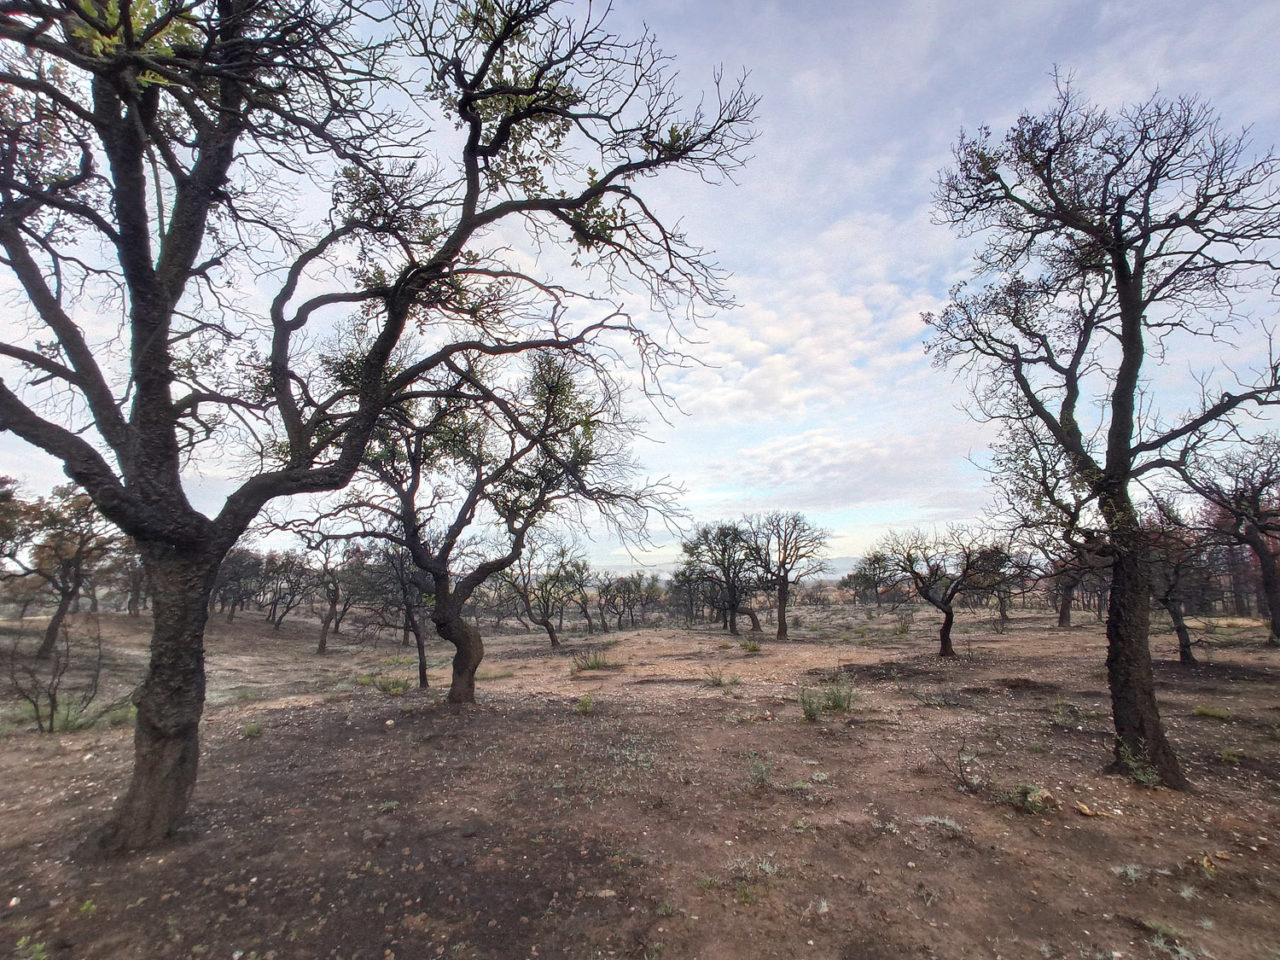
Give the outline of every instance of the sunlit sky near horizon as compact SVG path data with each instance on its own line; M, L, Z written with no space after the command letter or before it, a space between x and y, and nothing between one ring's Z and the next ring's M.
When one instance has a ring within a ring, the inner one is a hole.
M948 371L933 368L923 351L921 312L939 308L950 285L969 276L969 246L930 221L934 181L961 129L1006 129L1021 112L1050 106L1056 68L1093 102L1111 109L1151 96L1198 94L1214 105L1228 130L1249 126L1259 151L1280 141L1280 2L945 0L886 3L875 0L618 0L608 22L624 38L648 26L674 62L690 105L722 69L727 82L744 73L760 104L752 159L731 184L711 187L679 177L646 184L646 194L698 244L713 250L738 307L707 318L690 349L706 364L674 372L663 384L683 412L653 417L635 450L646 472L682 485L689 517L702 522L768 510L797 510L833 532L830 554L852 558L891 526L930 525L979 518L990 498L980 469L990 431L964 414L965 389ZM61 478L53 463L7 437L0 445L0 473L25 477L32 492ZM636 555L649 563L668 564L679 554L678 539L657 526L652 547ZM589 547L594 564L619 569L637 561L616 544L601 539Z

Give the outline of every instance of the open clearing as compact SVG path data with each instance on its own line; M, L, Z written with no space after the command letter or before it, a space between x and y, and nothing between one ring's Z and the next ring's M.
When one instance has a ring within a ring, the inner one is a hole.
M491 638L473 708L438 703L434 691L393 692L416 673L405 649L342 647L316 658L312 626L211 625L201 777L184 832L165 850L112 863L79 863L70 854L125 785L133 746L124 727L49 736L11 729L0 743L0 954L27 938L21 957L132 958L495 958L996 958L1280 958L1280 654L1219 625L1200 624L1202 665L1179 667L1171 633L1153 638L1162 714L1198 791L1179 795L1101 772L1111 749L1103 635L1095 622L1065 632L1024 611L1002 632L961 620L955 661L936 658L932 619L919 614L904 635L890 613L804 610L796 642L777 644L765 634L755 654L715 629L650 628L592 638L607 665L573 671L587 638L573 638L554 654L536 634ZM104 616L113 695L137 678L146 654L137 621ZM447 650L433 646L432 685L446 681ZM847 685L853 683L849 708L829 710Z

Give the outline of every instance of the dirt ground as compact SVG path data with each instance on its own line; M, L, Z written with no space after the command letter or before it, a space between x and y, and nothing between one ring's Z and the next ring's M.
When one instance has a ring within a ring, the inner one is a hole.
M432 691L400 690L416 673L406 650L336 645L325 658L313 655L315 625L303 622L275 633L251 620L212 626L201 777L184 832L167 848L121 861L85 864L71 853L125 786L132 746L128 727L45 735L10 726L0 745L0 954L24 958L219 958L223 960L471 958L667 958L1169 958L1280 959L1280 656L1250 624L1198 623L1200 667L1177 666L1172 634L1154 637L1162 714L1197 790L1179 794L1102 773L1110 745L1102 631L1096 623L1057 631L1045 615L1022 612L1001 632L983 615L960 620L956 660L934 657L934 620L919 612L903 634L891 612L803 609L797 643L762 639L756 653L716 630L661 627L575 639L553 654L535 634L490 639L474 707L447 706ZM102 617L114 693L128 688L144 662L144 641L128 618ZM447 651L434 647L433 686L446 681ZM605 662L579 670L589 650Z

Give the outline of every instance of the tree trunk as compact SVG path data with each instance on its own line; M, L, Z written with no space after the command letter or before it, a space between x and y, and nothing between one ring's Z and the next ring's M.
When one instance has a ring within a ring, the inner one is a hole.
M1132 773L1135 765L1150 765L1165 785L1175 789L1187 789L1189 785L1181 770L1179 762L1164 733L1155 696L1152 664L1149 645L1149 573L1140 551L1122 535L1113 538L1115 552L1106 627L1108 646L1107 667L1116 736L1112 771Z
M1077 584L1074 579L1060 581L1060 597L1057 626L1061 629L1071 628L1071 608Z
M460 609L454 609L447 599L442 600L438 591L432 617L437 634L455 648L450 689L446 700L451 703L475 703L475 675L483 658L484 648L479 631L462 617Z
M327 638L336 616L336 605L331 604L324 617L321 622L321 629L317 645L316 653L323 656L327 650Z
M778 586L777 591L777 627L776 640L785 642L788 638L787 607L789 596L789 583L784 576Z
M737 616L738 612L735 606L730 606L725 610L726 626L731 636L740 636L737 624Z
M426 664L425 640L422 629L418 627L414 630L416 642L418 675L419 688L424 690L429 688L429 683Z
M134 734L135 757L131 783L95 842L100 853L116 853L149 846L171 835L183 817L195 785L199 754L199 726L205 695L203 638L208 612L208 600L221 558L213 554L185 554L163 544L139 544L152 598L153 626L148 674L131 698L138 711Z
M741 608L737 611L738 615L745 615L751 621L751 633L761 633L762 629L758 615L750 606Z
M1179 659L1182 664L1190 665L1197 662L1192 650L1192 643L1182 610L1181 601L1161 598L1160 602L1171 618L1179 644Z
M1277 569L1277 564L1280 554L1270 548L1264 535L1253 524L1244 528L1243 535L1258 560L1262 592L1266 602L1266 614L1269 620L1269 631L1268 644L1275 645L1280 643L1280 573Z
M944 657L953 657L957 656L952 643L951 632L955 617L954 608L949 605L943 608L943 620L939 636L940 643L939 656Z
M35 656L39 660L48 660L52 655L63 624L77 595L77 591L65 591L60 591L57 606L47 625L44 636Z

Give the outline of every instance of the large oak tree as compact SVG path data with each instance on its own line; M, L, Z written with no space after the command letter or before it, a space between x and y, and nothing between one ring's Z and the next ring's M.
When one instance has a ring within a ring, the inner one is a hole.
M134 773L98 842L107 851L146 846L169 834L181 820L195 783L204 692L203 638L209 594L221 560L267 503L282 496L340 488L351 478L383 410L464 351L499 358L534 348L589 351L610 333L632 342L649 365L661 350L613 307L570 292L613 295L630 282L661 310L720 300L715 274L701 253L642 196L647 178L673 168L714 179L741 161L754 101L735 85L686 110L653 37L619 40L590 7L575 12L554 0L391 0L379 4L344 0L13 0L0 15L0 262L26 303L1 341L0 427L56 457L101 511L136 542L150 583L154 622L149 671L137 693ZM202 466L232 473L230 492L210 511L193 504L192 470Z
M1113 113L1085 102L1064 82L1055 103L1044 113L1023 115L1002 138L985 129L959 139L952 167L942 173L936 199L939 218L962 234L984 239L976 258L981 289L958 288L942 313L925 317L933 331L930 349L938 361L968 369L979 408L986 417L1030 423L1062 451L1070 476L1104 520L1112 574L1106 637L1117 765L1152 765L1166 785L1183 787L1186 780L1163 730L1155 698L1148 641L1150 584L1134 483L1183 459L1191 440L1212 435L1245 405L1274 402L1278 386L1275 360L1223 387L1203 390L1198 402L1172 413L1162 409L1151 371L1155 363L1198 359L1244 318L1238 308L1251 287L1264 289L1273 281L1280 217L1275 156L1250 157L1246 137L1225 132L1213 111L1195 98L1171 100L1159 96Z

